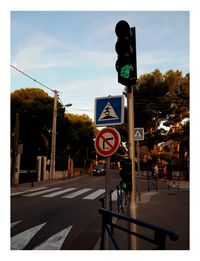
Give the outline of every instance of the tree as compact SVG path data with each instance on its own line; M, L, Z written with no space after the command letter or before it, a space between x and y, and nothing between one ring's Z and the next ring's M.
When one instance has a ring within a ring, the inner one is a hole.
M77 159L78 158L85 159L83 160L88 159L94 156L94 138L97 130L96 129L93 122L92 121L89 117L88 115L84 114L82 115L68 114L65 116L70 120L72 128L71 131L71 143L72 141L73 145L71 148L71 152L73 157Z
M173 139L179 139L179 142L183 141L181 132L185 131L182 125L183 119L189 118L189 73L182 77L182 72L170 70L163 75L158 68L152 72L144 74L139 77L137 85L134 88L134 121L135 127L143 127L147 134L143 143L144 145L148 145L149 149L153 149L154 145L160 142L169 140L171 138L170 133L176 132L176 138L174 135ZM125 116L126 121L124 125L117 128L123 132L123 137L128 140L126 133L127 131L127 116ZM170 131L160 128L162 122L165 126L170 127Z
M23 143L24 154L27 155L43 154L46 155L49 153L49 144L50 140L45 130L51 130L52 122L52 118L53 104L53 98L48 96L48 94L42 90L37 88L26 88L17 90L11 94L11 128L13 131L15 124L15 113L18 112L19 114L19 121L20 125L19 130L19 142Z
M53 99L47 93L40 89L36 88L26 88L14 91L11 95L11 132L13 132L15 127L15 116L16 112L19 113L19 142L23 144L22 167L26 168L35 168L36 164L36 155L44 155L50 158L52 127ZM57 127L56 156L57 154L56 163L56 168L66 168L66 159L69 154L73 157L88 157L93 155L90 152L94 151L93 140L95 133L95 128L93 125L92 121L88 116L84 115L81 116L69 114L65 114L64 106L58 101L57 112Z

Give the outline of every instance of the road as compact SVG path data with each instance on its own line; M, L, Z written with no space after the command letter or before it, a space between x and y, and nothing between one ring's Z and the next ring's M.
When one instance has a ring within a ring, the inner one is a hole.
M105 189L105 176L98 176L86 175L77 178L51 183L46 183L41 186L27 187L20 191L12 191L11 198L11 249L15 250L25 249L30 250L34 249L49 250L92 250L100 237L101 231L101 220L97 210L101 207L100 197L104 195ZM148 188L146 180L141 180L142 204L139 205L140 210L147 206L147 211L149 208L147 203L153 195L160 195L153 190L147 193ZM111 170L110 175L110 188L115 190L121 179L118 170ZM167 191L167 184L159 181L159 191ZM112 201L116 203L116 195L114 191ZM145 219L143 213L141 217L141 219ZM147 220L150 220L151 216L148 216ZM155 216L153 221L155 221Z
M101 221L98 213L98 209L101 205L99 199L105 193L105 176L83 176L77 179L66 180L59 183L32 188L28 188L24 191L12 193L11 202L11 249L54 249L89 250L93 248L100 236L101 230ZM110 176L111 178L110 187L114 188L119 184L120 178L119 173L113 169Z

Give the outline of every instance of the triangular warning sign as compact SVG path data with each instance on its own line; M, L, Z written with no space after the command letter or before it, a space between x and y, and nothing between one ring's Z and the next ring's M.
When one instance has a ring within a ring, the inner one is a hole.
M111 104L110 103L109 101L104 108L98 120L99 121L103 121L105 120L116 119L117 121L118 117L113 108Z
M137 139L142 139L143 137L141 133L137 130L135 133L134 137Z

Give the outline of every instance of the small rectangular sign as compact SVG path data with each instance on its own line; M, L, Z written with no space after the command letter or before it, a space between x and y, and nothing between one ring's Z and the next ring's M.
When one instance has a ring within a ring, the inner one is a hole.
M123 95L119 95L121 96L116 96L100 97L95 99L95 113L94 118L96 127L97 126L105 126L120 125L124 123L124 99Z
M134 139L135 141L140 140L144 140L144 128L134 128Z

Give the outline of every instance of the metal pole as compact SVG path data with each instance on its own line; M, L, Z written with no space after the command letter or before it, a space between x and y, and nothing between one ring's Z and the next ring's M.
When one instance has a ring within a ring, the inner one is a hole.
M139 201L141 201L141 186L140 171L140 163L139 148L139 140L137 140L137 158L138 172L138 189Z
M137 205L136 198L136 188L135 169L135 153L134 134L134 103L133 86L129 86L131 87L127 87L127 91L128 111L128 124L129 144L129 158L131 159L132 165L132 190L130 193L130 198L129 209L128 207L130 217L135 218L136 218ZM136 250L136 237L130 235L129 240L129 248L133 250ZM134 224L130 224L130 228L131 230L136 232L136 225Z
M105 185L105 207L108 211L109 209L109 198L110 182L110 156L108 157L106 157L106 168ZM108 237L108 233L106 230L104 235L105 237L105 250L108 250L109 246Z
M53 114L52 129L52 133L51 150L51 154L50 171L50 179L53 180L55 179L55 166L56 150L56 126L57 110L57 101L58 91L54 90L54 101Z

